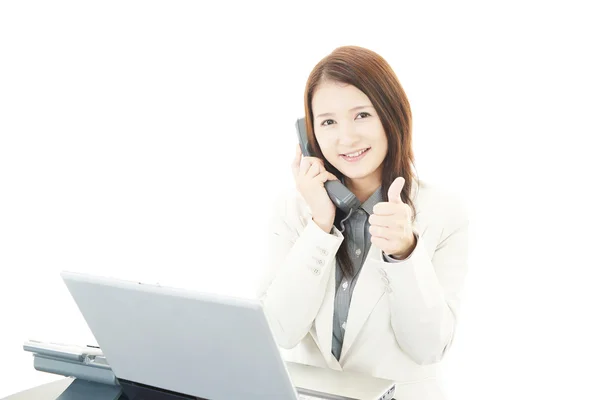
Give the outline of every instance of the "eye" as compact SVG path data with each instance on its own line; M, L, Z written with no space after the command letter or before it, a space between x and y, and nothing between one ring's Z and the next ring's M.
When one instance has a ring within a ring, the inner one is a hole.
M362 112L357 115L358 116L365 116L360 118L363 118L369 116L370 116L370 114L366 112Z
M330 125L326 122L330 122L333 123L334 121L330 119L326 119L328 120L324 120L321 124L321 126L325 126Z

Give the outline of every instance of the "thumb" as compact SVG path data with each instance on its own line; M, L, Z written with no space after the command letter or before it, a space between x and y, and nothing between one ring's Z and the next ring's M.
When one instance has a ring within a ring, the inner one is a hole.
M405 182L405 179L402 177L397 177L390 186L388 192L388 201L394 203L402 203L402 200L400 196L402 190Z

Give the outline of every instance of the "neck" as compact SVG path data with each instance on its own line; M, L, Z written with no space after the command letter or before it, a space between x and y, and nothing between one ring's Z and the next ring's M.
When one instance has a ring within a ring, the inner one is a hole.
M353 179L346 179L346 185L358 199L363 204L381 185L381 180L375 180L366 176L365 178Z

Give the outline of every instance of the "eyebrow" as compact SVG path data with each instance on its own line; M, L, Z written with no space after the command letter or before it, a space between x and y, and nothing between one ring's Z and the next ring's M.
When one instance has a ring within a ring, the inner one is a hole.
M362 106L358 106L353 108L349 110L350 112L355 111L359 109L368 108L374 108L373 106L369 105L364 105ZM318 115L314 118L319 118L327 116L332 116L335 114L331 113L323 113Z

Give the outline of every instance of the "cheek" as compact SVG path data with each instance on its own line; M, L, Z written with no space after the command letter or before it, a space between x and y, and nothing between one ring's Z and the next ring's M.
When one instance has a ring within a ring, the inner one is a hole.
M369 133L365 135L365 139L373 146L377 148L377 152L381 151L386 152L388 147L387 138L383 132L378 129L372 129Z
M375 151L377 158L377 162L382 162L385 157L386 157L388 149L387 136L386 138L385 133L382 132L377 134L377 135L373 137L372 142L376 147L376 151Z
M331 141L326 139L326 138L321 137L317 137L317 140L322 153L326 156L328 156L334 152L335 150Z
M381 141L379 146L381 154L386 154L388 150L388 146L387 141L384 137L384 140Z
M387 137L386 137L384 132L380 132L375 139L378 146L381 150L381 152L386 153L388 148Z

